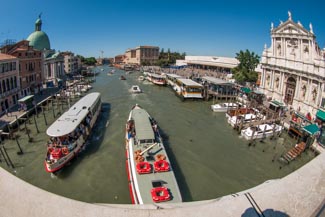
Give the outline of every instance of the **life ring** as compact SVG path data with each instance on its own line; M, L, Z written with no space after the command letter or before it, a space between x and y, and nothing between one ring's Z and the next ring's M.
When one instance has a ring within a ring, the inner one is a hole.
M159 161L155 161L154 164L154 168L156 172L166 172L170 170L170 166L168 162L164 160L157 160Z
M140 174L146 174L151 173L151 164L148 162L145 161L137 163L136 168L137 172Z
M156 161L163 160L167 159L166 158L166 156L162 154L158 154L157 156L156 154Z
M162 202L170 200L171 196L167 188L165 187L157 187L152 189L151 190L151 195L154 202Z
M69 154L69 151L67 147L63 147L62 149L62 153L65 155Z
M140 155L136 155L135 158L135 160L137 163L142 162L144 161L144 157L143 157Z

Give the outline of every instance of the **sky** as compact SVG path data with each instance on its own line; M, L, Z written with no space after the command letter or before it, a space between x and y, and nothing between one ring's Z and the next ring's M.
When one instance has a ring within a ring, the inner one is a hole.
M0 43L7 39L12 39L19 41L25 39L34 31L36 18L42 13L42 29L50 38L51 48L60 51L70 51L88 57L111 57L124 53L126 49L144 45L158 46L166 51L168 49L189 55L235 57L240 50L249 50L261 56L265 43L269 48L271 41L270 30L272 21L276 28L281 21L285 22L288 18L288 11L291 12L293 21L300 22L308 30L311 22L316 39L322 50L325 46L325 0L274 0L270 1L256 0L252 1L234 0L221 1L215 0L202 0L198 1L186 0L102 0L83 1L77 0L58 0L54 1L34 0L25 1L17 0L0 0L1 4L0 35Z

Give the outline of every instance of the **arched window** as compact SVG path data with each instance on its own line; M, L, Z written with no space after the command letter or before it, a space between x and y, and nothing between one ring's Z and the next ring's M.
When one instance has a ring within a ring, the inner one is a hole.
M3 80L2 83L3 88L3 92L6 92L6 87L5 80Z

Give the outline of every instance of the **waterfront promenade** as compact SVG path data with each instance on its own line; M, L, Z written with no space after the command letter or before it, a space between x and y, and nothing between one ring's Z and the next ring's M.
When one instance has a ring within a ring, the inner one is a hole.
M23 181L1 168L0 169L0 208L2 217L11 217L58 216L65 217L86 216L90 217L107 216L128 216L132 217L173 216L178 217L211 216L242 216L246 217L255 216L324 216L325 198L325 153L322 153L312 161L296 171L281 179L268 181L254 188L238 193L226 196L213 200L183 203L173 205L169 204L141 205L94 204L86 203L62 197L42 190Z

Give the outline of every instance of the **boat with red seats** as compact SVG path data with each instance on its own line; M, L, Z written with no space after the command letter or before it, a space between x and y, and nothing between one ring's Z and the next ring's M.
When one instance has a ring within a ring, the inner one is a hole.
M164 202L167 203L178 203L182 202L182 198L179 189L171 163L169 159L160 134L157 123L144 109L137 105L135 105L130 112L128 120L126 124L126 132L125 136L126 144L126 167L129 183L129 187L132 203L137 204L148 204Z
M48 128L46 133L50 138L47 145L47 150L46 157L44 163L46 171L50 173L54 173L62 168L71 160L78 154L84 145L99 115L101 108L101 102L100 93L95 92L87 95L82 98L76 103L66 112L60 117Z

